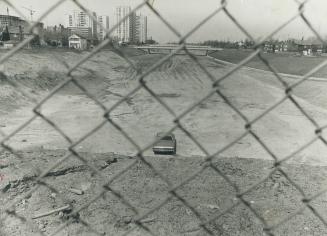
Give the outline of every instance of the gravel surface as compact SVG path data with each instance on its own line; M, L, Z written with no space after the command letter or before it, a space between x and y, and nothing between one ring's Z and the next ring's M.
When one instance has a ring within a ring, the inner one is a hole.
M112 153L95 154L87 153L80 154L100 169L104 179L92 173L88 167L78 160L74 158L49 173L44 181L50 186L55 187L58 192L54 192L44 187L37 190L30 198L19 201L15 208L18 214L25 217L31 217L70 204L74 207L78 208L89 202L100 190L104 180L108 180L114 175L136 160L136 158L117 155ZM301 194L278 170L267 180L253 188L244 198L270 226L280 223L286 217L292 217L288 223L280 225L274 232L278 235L325 235L327 231L323 224L308 209L293 217L292 214L303 206ZM223 212L234 204L238 203L235 190L216 172L209 167L194 179L177 189L178 195L186 200L195 210L199 212L203 220L207 220ZM170 188L147 166L138 160L130 170L112 183L110 187L121 194L141 214L147 212L170 196L167 192ZM107 235L121 235L136 226L135 222L136 214L120 200L108 191L105 195L80 212L80 220L86 220L95 231ZM197 226L199 221L192 211L176 198L172 197L166 204L141 221L157 235L208 235ZM234 184L244 191L254 186L261 180L268 176L274 164L270 161L253 159L227 158L219 157L212 163ZM2 193L0 208L1 212L6 204L22 196L35 186L35 176L32 170L19 161L8 153L2 153L0 158L2 164L1 169L4 177L1 183ZM208 224L208 228L218 235L263 235L263 225L247 207L241 203L227 213ZM151 164L175 185L181 183L201 167L202 157L189 158L166 156L146 157ZM301 187L308 197L317 193L326 186L326 180L327 168L302 165L284 165L283 169L296 184ZM44 168L57 159L65 155L65 150L40 150L21 153L33 167ZM1 213L2 224L1 235L34 235L35 232L13 217ZM46 234L50 234L68 218L70 212L63 212L33 220L36 226ZM73 221L68 227L61 231L59 235L93 235L87 228ZM324 217L327 213L325 210L327 206L325 194L313 201L313 205ZM147 234L138 226L130 235L142 235ZM78 195L68 190L74 188L84 191L84 195Z

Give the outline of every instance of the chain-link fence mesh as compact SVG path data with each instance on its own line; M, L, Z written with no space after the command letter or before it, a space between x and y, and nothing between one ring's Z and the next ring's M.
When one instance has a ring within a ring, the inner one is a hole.
M242 25L237 16L233 16L229 10L227 0L221 0L217 8L190 31L184 35L180 34L160 13L149 1L145 1L132 10L131 14L143 8L147 8L179 38L179 45L169 53L144 71L140 70L124 53L119 47L112 46L114 51L126 61L137 73L138 85L125 96L112 106L107 107L92 94L74 77L73 72L99 52L110 43L110 39L104 40L90 52L82 57L72 66L65 64L67 79L50 92L40 102L20 87L17 81L9 79L6 75L2 75L14 88L34 102L33 117L9 134L1 132L2 138L1 147L23 160L22 154L9 145L8 141L34 121L40 118L46 122L62 136L70 145L65 155L55 163L42 170L33 168L37 176L33 181L37 184L27 192L11 201L7 202L5 215L20 220L21 224L27 225L35 234L46 235L43 231L35 228L35 222L22 214L16 211L17 204L25 199L29 199L36 191L42 187L48 188L62 199L66 198L55 187L48 184L45 180L49 173L73 157L77 158L90 168L92 172L102 180L101 191L86 203L77 208L72 204L66 207L72 210L66 220L50 235L61 235L62 230L72 224L77 222L94 234L103 235L92 227L94 226L79 216L81 212L110 192L126 207L134 212L137 217L133 221L133 226L124 235L134 234L136 229L151 235L159 235L147 223L145 219L168 203L172 198L176 199L198 219L199 225L193 225L193 233L200 229L203 234L216 235L210 224L231 212L237 207L241 205L251 211L260 222L264 233L268 235L274 235L274 230L292 219L306 210L308 210L325 225L327 225L326 219L320 214L312 204L314 200L323 195L327 189L322 189L315 195L308 197L301 187L295 183L283 168L284 163L316 142L322 142L325 146L327 142L322 133L326 126L321 126L298 102L292 92L295 88L306 81L318 71L327 65L327 60L316 66L294 83L290 84L277 71L262 55L264 42L270 39L296 19L302 19L318 39L323 42L322 37L309 21L304 14L307 1L296 1L298 5L297 13L264 38L257 40ZM165 131L167 135L179 129L199 148L206 157L203 162L199 163L200 169L178 184L172 182L155 166L145 158L144 152L160 141L159 139L153 140L145 146L140 146L137 141L112 118L112 113L132 96L141 90L146 91L164 111L174 117L173 128ZM209 21L218 14L224 14L232 21L234 25L244 33L248 39L255 42L254 50L250 55L226 72L223 76L216 78L201 62L199 58L191 53L186 44L187 39ZM147 84L147 76L182 50L211 81L212 87L203 98L186 108L178 114L159 96ZM249 119L224 93L220 85L224 81L229 79L231 75L238 71L257 55L284 87L285 95L278 101L253 119ZM232 142L211 154L180 121L213 95L218 95L228 107L235 111L245 123L244 131ZM313 139L306 143L291 154L283 158L277 157L274 152L253 129L253 125L286 101L290 102L316 127L311 131L316 134ZM105 120L96 126L77 141L73 141L58 125L41 112L41 107L68 84L73 84L81 90L85 96L92 100L102 109ZM214 159L222 153L235 145L243 138L248 135L252 136L256 141L270 156L274 162L269 174L264 178L259 180L249 188L242 190L214 163ZM78 145L98 131L107 124L112 125L137 151L135 160L118 173L108 179L92 162L75 150ZM253 205L245 196L277 173L286 178L289 183L298 191L302 199L302 206L273 224L269 224ZM114 189L111 185L140 162L144 164L158 176L168 187L167 197L163 198L157 205L146 212L141 213L127 200L123 194ZM177 191L208 170L214 171L218 175L232 188L236 194L229 199L236 199L230 206L222 211L218 210L208 218L204 218L197 208ZM32 36L27 38L1 57L0 64L4 63L21 49L27 46L38 34L36 24L29 26ZM93 20L97 21L92 12L76 0L60 0L47 10L37 21L42 21L48 14L67 1L74 2L81 10L86 12ZM103 28L102 24L98 24L107 34L112 35L120 23L126 20L128 16L109 30ZM9 0L2 0L22 16L17 6L13 5Z

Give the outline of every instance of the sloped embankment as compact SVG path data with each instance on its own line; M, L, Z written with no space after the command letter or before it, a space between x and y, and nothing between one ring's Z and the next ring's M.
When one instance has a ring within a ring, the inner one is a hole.
M5 113L9 112L22 106L28 106L31 101L14 87L8 83L8 80L16 82L21 90L30 97L38 99L47 94L59 84L67 79L67 74L68 66L73 65L88 52L81 53L72 51L32 50L34 51L23 51L19 52L11 58L6 61L1 67L2 74L0 76L0 112ZM110 84L110 79L120 72L111 69L119 65L124 65L123 60L108 50L98 54L76 69L71 75L92 94L96 96L100 99L106 96L104 92ZM72 83L69 83L57 93L61 94L75 95L84 93Z

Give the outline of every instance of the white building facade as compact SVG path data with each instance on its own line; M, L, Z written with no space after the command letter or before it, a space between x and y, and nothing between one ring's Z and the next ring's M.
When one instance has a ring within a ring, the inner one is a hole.
M115 36L118 41L124 42L128 42L132 41L133 27L133 17L129 16L131 13L131 7L127 6L120 6L115 8L115 20L116 24L120 22L121 22L117 28L116 27L116 31ZM123 22L122 20L126 17L127 17Z
M142 15L138 15L140 16L136 16L136 29L135 31L136 33L134 41L138 42L139 43L146 43L147 39L147 17Z
M131 11L131 7L127 6L121 6L116 8L115 15L116 20L115 24L120 23L116 30L115 37L119 42L140 43L146 43L147 39L147 34L148 30L147 26L148 22L147 21L147 17L141 14L138 15Z
M81 11L74 11L68 16L68 20L67 27L74 33L76 33L81 35L86 38L96 38L97 36L97 23L88 15L85 12ZM96 13L93 13L93 16L96 17Z
M75 48L73 49L83 50L87 49L87 39L79 35L75 34L73 34L73 35L69 37L69 48Z
M98 16L98 23L102 26L101 28L98 24L98 39L101 41L103 41L105 38L106 40L107 34L104 29L109 30L110 26L109 25L109 16Z

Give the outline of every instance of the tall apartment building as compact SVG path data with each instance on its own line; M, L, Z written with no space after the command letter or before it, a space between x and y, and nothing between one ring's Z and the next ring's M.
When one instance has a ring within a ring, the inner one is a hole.
M121 7L117 7L115 12L116 22L117 23L121 22L119 26L117 27L116 32L116 39L119 41L126 42L139 43L146 42L147 38L147 17L142 15L137 15L133 12L132 14L131 9L131 7L127 6L119 6ZM124 20L122 19L127 18Z
M131 14L131 7L127 6L118 6L120 7L116 7L115 14L116 25L118 23L126 17L127 17L124 21L120 23L116 29L116 33L115 35L118 41L126 42L130 42L132 40L133 30L133 22L134 18Z
M106 33L104 29L109 29L109 16L98 16L98 23L103 26L101 28L98 24L98 39L101 41L105 39L106 39L107 34Z
M97 40L98 36L98 25L96 21L94 21L91 17L92 25L92 30L93 38L96 38ZM97 15L94 11L93 13L93 18L96 19L97 19Z
M97 38L97 23L89 16L84 12L82 11L73 11L73 13L68 16L68 28L72 31L70 32L79 34L84 37L89 39L93 38ZM93 15L96 19L96 14L94 11Z
M141 43L145 43L147 40L147 17L142 15L138 15L137 17L136 15L136 21L135 26L136 24L136 29L135 31L136 35L134 37L134 42Z

